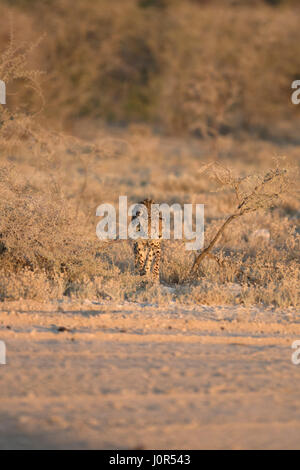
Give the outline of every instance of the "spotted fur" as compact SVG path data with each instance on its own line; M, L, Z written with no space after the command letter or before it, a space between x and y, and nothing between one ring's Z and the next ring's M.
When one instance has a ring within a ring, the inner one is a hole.
M135 267L137 272L142 276L152 276L155 280L159 280L160 269L161 253L162 222L161 216L159 219L159 234L158 232L159 239L151 239L151 206L156 203L151 199L145 199L137 204L143 204L147 210L148 239L137 239L134 243L134 247ZM141 215L141 211L138 211L135 216L133 216L132 220Z

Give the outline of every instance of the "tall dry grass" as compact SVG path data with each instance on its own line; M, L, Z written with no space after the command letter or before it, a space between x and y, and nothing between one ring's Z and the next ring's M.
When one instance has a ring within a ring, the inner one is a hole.
M181 241L164 242L161 285L146 285L134 274L131 242L101 243L96 236L96 207L103 202L117 203L119 195L128 195L130 204L148 196L159 202L205 203L206 241L211 240L220 226L236 208L236 189L234 185L219 186L220 178L210 180L200 170L203 164L217 159L219 165L233 168L237 176L232 181L259 181L268 168L274 168L274 155L286 154L287 164L293 167L294 178L299 188L299 143L292 133L298 110L289 104L289 81L297 74L296 40L298 36L298 13L288 8L276 9L263 5L259 9L218 7L218 12L204 2L166 2L162 9L132 1L75 2L55 1L34 3L23 1L0 5L3 13L13 12L15 40L6 23L1 31L4 46L0 60L0 78L8 81L9 105L1 108L0 151L0 299L35 298L41 300L75 297L101 301L177 302L196 303L259 303L287 308L299 306L299 194L295 190L287 192L273 208L266 211L244 214L224 230L211 251L218 262L211 258L203 260L194 278L190 279L189 272L194 260L193 253L187 253ZM89 138L88 142L59 131L60 123ZM126 129L101 127L101 122L127 123ZM155 125L166 129L168 136L152 132ZM36 48L32 46L45 30L47 35ZM18 38L18 29L22 30L22 43Z
M199 172L202 161L209 159L209 145L200 160L193 141L182 143L151 135L136 133L132 130L130 134L124 133L121 138L128 144L119 152L112 152L116 144L115 136L99 136L91 147L83 142L60 136L64 144L56 145L51 135L43 136L50 149L57 149L51 156L41 152L42 162L28 150L26 143L15 158L10 152L2 159L0 185L1 203L1 250L0 291L1 299L35 298L40 300L59 299L72 297L97 301L134 301L156 303L180 302L193 304L236 303L250 304L254 303L284 307L299 307L299 267L300 239L299 226L300 208L296 193L284 194L283 200L270 210L250 213L232 222L230 230L225 230L212 251L220 263L208 258L203 261L192 280L188 275L194 259L194 253L186 252L183 241L163 241L163 260L160 286L145 284L134 272L132 248L130 241L102 243L97 239L95 231L98 220L95 216L96 207L103 202L117 203L120 194L128 194L130 204L146 194L160 202L196 202L205 204L205 240L209 242L226 218L236 209L235 191L226 186L220 191L218 182L209 180L205 174ZM264 141L255 141L256 153L265 157L253 167L253 162L238 161L233 141L232 155L221 158L225 165L234 165L238 174L243 175L254 171L253 181L272 164L272 153L280 151L275 145L266 149ZM253 140L243 143L243 153L251 155L254 144ZM287 159L295 166L295 157L299 158L299 148L295 147ZM226 139L222 143L223 151L230 146Z

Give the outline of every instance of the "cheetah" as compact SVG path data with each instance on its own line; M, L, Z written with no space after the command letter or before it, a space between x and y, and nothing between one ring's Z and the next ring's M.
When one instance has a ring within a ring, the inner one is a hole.
M158 233L159 239L151 239L151 206L156 203L151 199L145 199L137 204L146 206L147 214L148 239L143 239L141 238L136 240L133 247L135 260L135 270L142 276L152 276L155 281L159 281L161 254L162 223L162 219L160 215L159 222ZM138 216L142 216L141 211L137 211L136 215L132 217L132 220L136 219ZM138 224L137 228L139 228Z

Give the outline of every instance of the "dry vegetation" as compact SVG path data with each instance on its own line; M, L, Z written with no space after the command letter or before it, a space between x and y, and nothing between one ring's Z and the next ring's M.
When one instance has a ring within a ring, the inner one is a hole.
M300 207L298 198L300 145L296 129L300 109L289 103L291 82L299 72L299 11L290 9L288 1L279 9L259 3L258 9L231 7L225 3L216 10L199 2L163 2L113 1L77 1L74 6L69 0L40 2L22 0L0 5L3 14L13 13L15 39L6 24L1 26L2 48L0 59L0 78L8 84L8 107L1 107L0 152L0 231L1 235L0 300L34 298L40 300L56 299L65 296L95 300L137 301L155 303L173 302L202 304L255 303L284 307L299 306ZM143 283L134 273L130 242L102 243L96 237L96 206L105 202L117 204L119 195L128 195L130 204L149 196L159 202L205 203L206 245L230 215L230 224L208 249L211 256L202 257L192 277L189 272L195 261L193 253L185 251L184 242L164 242L164 256L160 286ZM61 127L73 132L72 137L60 131ZM203 165L215 162L203 172ZM45 31L46 37L36 42ZM20 42L20 35L29 42Z

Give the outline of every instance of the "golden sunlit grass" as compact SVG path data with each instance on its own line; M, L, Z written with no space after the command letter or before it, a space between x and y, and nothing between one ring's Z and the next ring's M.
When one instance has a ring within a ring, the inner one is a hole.
M284 193L282 200L271 209L246 214L231 222L211 251L218 261L208 258L202 261L196 274L191 279L189 272L194 261L194 253L186 251L183 241L163 241L162 286L145 285L134 273L131 241L99 242L94 231L99 220L95 216L96 206L107 201L117 205L119 195L128 195L129 203L138 201L145 195L152 197L158 202L205 203L205 240L207 245L230 214L234 213L237 202L234 188L230 189L227 184L220 192L218 183L200 172L202 162L209 160L209 153L200 158L194 149L195 141L186 142L182 149L186 158L181 159L178 143L154 136L122 135L122 142L128 141L121 153L100 152L102 142L103 148L114 147L115 137L106 133L106 138L101 137L90 146L79 140L66 139L66 147L54 145L49 135L48 147L58 149L48 160L44 154L42 162L29 154L25 143L23 155L20 147L16 157L9 153L3 158L0 182L1 202L1 227L2 241L0 294L2 299L35 298L42 300L67 296L97 300L125 300L160 303L171 301L193 303L261 303L286 307L299 305L299 202L295 191ZM257 165L252 181L262 181L259 173L264 174L266 167L273 165L272 151L269 158ZM253 165L237 161L238 172L244 177ZM222 160L222 164L234 167L234 160ZM256 141L257 148L263 151L264 143Z
M196 304L253 303L284 307L299 306L300 209L299 204L299 142L286 138L284 152L282 139L264 139L245 131L261 126L274 137L273 119L280 128L280 110L284 109L282 121L297 112L286 107L284 100L271 106L274 95L262 97L265 89L256 73L272 50L273 60L264 68L266 84L283 57L283 47L276 53L272 48L277 42L282 24L287 21L292 32L298 25L289 9L278 12L265 6L248 16L249 10L224 9L224 16L214 16L211 9L175 2L165 17L156 10L145 10L130 2L124 2L121 16L118 9L119 2L98 8L95 3L87 10L81 1L76 3L74 21L82 20L76 33L54 11L49 23L57 27L56 35L45 38L38 50L28 44L17 46L12 35L0 59L0 78L11 84L22 83L20 95L11 98L14 105L25 101L36 106L30 114L24 107L1 107L0 149L1 153L0 180L0 300L14 300L22 298L44 300L71 297L102 301L106 300L157 303L175 302ZM134 273L132 247L129 241L102 243L96 237L96 207L103 202L117 204L120 195L127 195L130 204L151 196L156 202L205 204L205 251L196 255L186 251L183 241L164 241L161 285L146 284ZM36 112L43 101L40 82L41 74L29 66L32 55L38 67L44 65L41 56L47 56L53 69L46 90L49 125L42 125ZM129 122L141 119L161 125L170 135L154 133L149 125L135 123L122 130L103 127L96 118ZM87 141L49 129L53 122L53 113L72 124L79 134L89 136ZM26 9L14 11L17 24L36 21L43 10L37 9L31 16ZM292 65L288 61L281 70L280 86L287 86L297 66L296 56ZM145 36L148 21L153 21L154 31ZM33 89L35 96L24 94L25 84ZM221 50L216 28L224 33ZM284 39L293 48L293 35ZM70 2L63 0L61 6L64 12ZM235 27L229 31L226 25L234 20ZM278 158L283 152L286 160ZM194 264L193 276L189 273Z
M77 119L85 117L123 124L128 122L145 121L171 133L184 134L191 133L201 137L213 136L218 139L219 134L237 133L245 129L265 137L281 138L287 133L296 140L299 117L299 107L293 106L290 100L292 81L298 78L300 64L299 53L299 9L296 2L282 1L275 7L263 0L257 1L254 9L252 1L216 1L174 0L166 2L165 8L157 8L156 2L149 2L148 9L137 0L76 0L52 0L45 2L34 0L11 0L0 4L1 22L0 39L3 46L9 42L10 26L8 19L11 13L18 42L36 44L36 38L43 37L40 47L33 49L31 59L32 69L44 70L45 114L51 121L51 127L67 124L71 130ZM26 88L19 89L19 104L34 100ZM35 102L37 108L41 103L36 95Z

